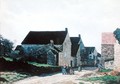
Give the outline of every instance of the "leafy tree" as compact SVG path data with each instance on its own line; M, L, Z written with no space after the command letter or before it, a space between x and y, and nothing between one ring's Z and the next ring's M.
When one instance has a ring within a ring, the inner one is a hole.
M18 52L19 55L24 55L25 53L24 49L21 45L17 47L16 50L19 50L19 54Z
M2 35L0 35L0 55L6 55L12 51L13 46L13 42L12 42L9 40L2 37Z
M118 28L113 32L116 39L118 40L118 41L120 45L120 28Z

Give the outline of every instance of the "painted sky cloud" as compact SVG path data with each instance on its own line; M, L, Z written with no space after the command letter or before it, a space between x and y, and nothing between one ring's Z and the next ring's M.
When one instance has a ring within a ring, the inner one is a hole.
M0 19L0 35L1 33L4 37L16 42L16 44L20 44L29 31L39 31L60 30L64 30L67 26L70 36L78 36L78 34L81 34L83 41L86 46L95 46L100 53L101 47L101 33L104 32L112 32L118 27L120 27L120 4L119 6L120 2L119 0L50 0L52 1L46 0L0 0Z

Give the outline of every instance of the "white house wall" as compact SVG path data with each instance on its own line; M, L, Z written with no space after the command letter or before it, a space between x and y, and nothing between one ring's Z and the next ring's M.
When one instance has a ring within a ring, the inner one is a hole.
M70 66L70 61L74 59L71 57L71 42L68 32L67 34L63 44L63 51L59 53L59 66L68 65Z
M120 44L118 44L118 41L114 46L114 69L120 69Z
M81 65L81 61L80 50L80 46L79 49L78 49L76 57L78 58L76 58L77 60L77 66Z

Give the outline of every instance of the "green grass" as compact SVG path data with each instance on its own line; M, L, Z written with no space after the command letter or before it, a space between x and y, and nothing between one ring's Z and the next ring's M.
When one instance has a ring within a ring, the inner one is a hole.
M25 74L22 74L14 72L5 72L2 74L0 74L0 77L5 79L9 82L12 82L20 80L25 78L29 76ZM7 83L5 84L10 84L8 83ZM0 82L1 82L1 81L0 80Z
M57 66L53 66L48 64L42 64L35 62L29 62L27 63L38 67L55 67Z
M8 57L2 57L7 61L11 61L12 63L13 59L9 57Z
M113 70L111 69L104 69L100 70L100 72L109 72Z
M81 79L81 80L88 81L103 81L107 84L119 84L120 82L120 76L114 76L107 75L99 77L94 77Z

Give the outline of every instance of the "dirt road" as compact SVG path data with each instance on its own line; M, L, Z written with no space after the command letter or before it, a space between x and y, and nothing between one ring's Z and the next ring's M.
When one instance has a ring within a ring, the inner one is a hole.
M80 80L77 80L85 74L89 73L93 73L93 70L82 70L81 72L75 71L75 74L73 75L63 75L60 73L55 74L51 75L43 76L35 76L28 78L26 78L26 79L15 82L12 84L79 84ZM84 84L89 84L91 83L87 83L87 82Z

